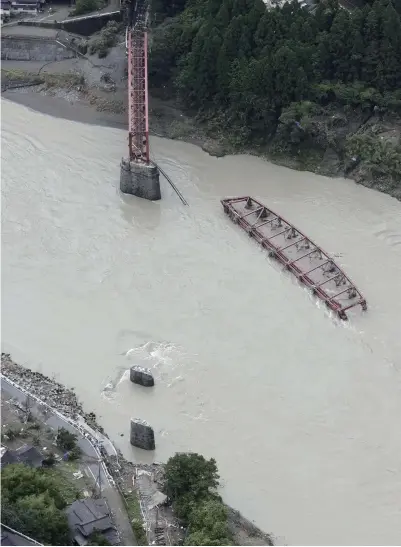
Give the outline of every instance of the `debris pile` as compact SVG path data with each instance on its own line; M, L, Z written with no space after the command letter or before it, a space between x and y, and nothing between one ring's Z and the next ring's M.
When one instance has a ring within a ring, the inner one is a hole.
M11 358L9 354L1 353L1 370L2 374L12 381L16 383L64 415L76 421L78 416L82 416L89 425L103 433L103 429L96 423L96 416L93 412L89 413L85 413L82 405L79 401L73 389L68 389L54 379L46 376L38 372L33 371L15 363Z

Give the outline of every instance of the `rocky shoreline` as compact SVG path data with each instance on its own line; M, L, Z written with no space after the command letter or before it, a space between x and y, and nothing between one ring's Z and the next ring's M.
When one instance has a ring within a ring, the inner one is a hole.
M78 399L73 389L69 389L57 382L53 378L49 378L38 372L33 371L22 366L14 362L9 354L1 353L1 371L4 376L22 387L65 416L74 420L81 416L89 426L104 434L104 429L96 422L96 415L92 412L86 413L83 409L83 405Z

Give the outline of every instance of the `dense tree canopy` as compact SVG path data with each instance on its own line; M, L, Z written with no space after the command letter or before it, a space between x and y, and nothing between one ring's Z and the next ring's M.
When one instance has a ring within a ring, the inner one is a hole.
M165 491L173 502L176 515L187 525L189 533L186 538L185 545L232 545L227 523L227 511L221 499L215 491L219 484L219 476L215 459L206 460L202 455L194 453L178 453L168 460L165 469L165 476L166 480Z
M227 536L227 511L225 507L218 498L209 497L203 501L191 512L189 520L190 528L191 532L188 537L186 543L189 545L230 545L231 541ZM207 543L203 543L207 537Z
M1 472L2 496L2 522L37 541L50 545L66 545L70 544L68 523L66 515L62 510L66 504L62 494L50 475L43 470L35 469L19 464L6 466Z
M210 491L218 486L219 477L216 462L214 459L207 460L201 455L194 453L178 453L169 459L165 467L166 487L166 493L171 499L175 500L188 493L189 493L196 499L204 496L210 493Z
M301 7L296 0L280 8L266 9L262 0L191 0L185 1L159 0L169 12L182 12L172 20L162 23L163 32L156 33L152 49L150 72L150 81L156 86L173 84L185 104L206 118L219 119L220 125L235 129L239 141L265 142L276 132L283 111L294 103L313 102L319 105L336 102L373 110L374 106L401 111L401 0L375 0L351 12L340 7L336 0L321 0L313 13Z

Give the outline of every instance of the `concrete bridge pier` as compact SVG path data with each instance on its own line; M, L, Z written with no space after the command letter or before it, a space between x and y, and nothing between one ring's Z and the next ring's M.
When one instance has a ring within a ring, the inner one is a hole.
M138 419L131 419L130 428L130 443L134 446L146 450L155 450L155 440L154 431L150 424L144 420Z
M152 164L142 163L137 163L123 158L121 162L120 177L120 189L123 193L132 195L153 201L160 200L161 198L161 194L158 167Z

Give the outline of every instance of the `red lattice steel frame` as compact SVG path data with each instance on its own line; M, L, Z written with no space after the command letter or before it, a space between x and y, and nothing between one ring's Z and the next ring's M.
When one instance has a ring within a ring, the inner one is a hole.
M147 33L141 29L137 29L133 28L128 31L128 82L129 104L129 156L130 160L138 163L149 163L149 132L148 109L148 92Z
M347 319L346 311L360 304L363 310L367 310L367 302L361 293L350 279L327 253L280 215L278 215L250 196L231 198L221 200L224 210L234 222L238 224L276 259L280 262L301 282L310 288L316 296L323 300L330 309L337 313L341 319ZM332 264L335 268L336 273L330 278L312 279L311 274L323 268L327 264ZM290 257L288 251L293 245L308 242L308 252L300 256ZM261 228L279 220L280 231L267 237ZM294 241L283 246L276 243L278 236L288 233L291 230L294 235ZM336 294L330 294L326 288L327 284L340 278L343 286ZM318 254L320 262L314 264L306 269L301 263L303 258ZM346 295L350 290L353 294L352 301L346 303L340 300L340 296Z

